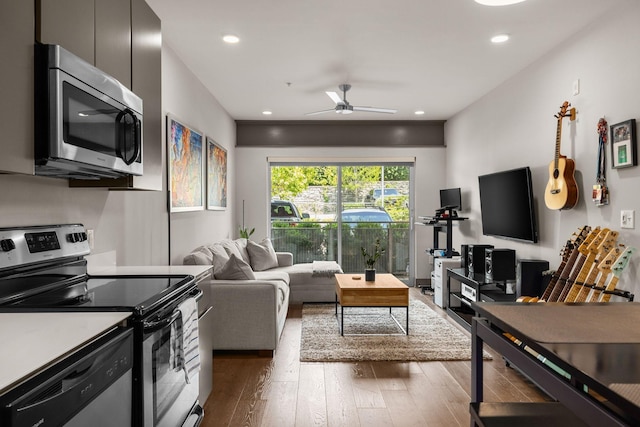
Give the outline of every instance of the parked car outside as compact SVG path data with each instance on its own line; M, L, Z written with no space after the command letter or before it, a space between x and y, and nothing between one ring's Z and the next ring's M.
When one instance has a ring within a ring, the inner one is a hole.
M377 188L370 190L366 197L364 201L366 205L370 205L374 204L377 206L382 206L382 201L383 199L385 204L394 204L401 196L399 192L396 188L384 188L384 197L382 197L382 189Z
M271 221L284 222L300 222L305 218L309 218L309 215L304 213L301 214L297 207L291 201L281 200L272 200L271 203Z
M393 221L389 214L384 209L374 208L362 208L360 209L349 209L342 211L341 216L342 222L347 224L352 228L363 222L370 223L379 223L384 228L388 228L389 223Z

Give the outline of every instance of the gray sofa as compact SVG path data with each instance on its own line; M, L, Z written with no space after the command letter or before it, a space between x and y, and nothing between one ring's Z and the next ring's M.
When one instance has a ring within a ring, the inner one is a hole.
M293 254L286 252L275 252L268 238L258 243L244 239L231 240L227 239L210 245L200 246L184 257L183 264L213 265L213 278L200 282L199 286L210 286L213 309L211 314L214 350L254 350L272 352L276 350L284 325L290 303L300 304L304 302L335 302L335 285L333 276L335 272L342 272L336 263L315 263L311 263L293 264Z

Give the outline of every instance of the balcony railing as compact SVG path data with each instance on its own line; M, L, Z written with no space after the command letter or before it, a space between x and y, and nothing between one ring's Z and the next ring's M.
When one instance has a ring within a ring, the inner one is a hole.
M379 258L375 267L377 271L382 273L389 272L399 277L407 277L409 258L409 223L405 221L382 223L363 222L342 224L342 260L338 260L338 224L334 222L320 222L305 221L293 223L276 222L272 223L271 238L275 251L291 252L295 263L308 263L317 260L337 260L345 273L362 273L366 267L361 252L361 247L365 247L370 253L373 249L376 239L380 239L381 245L385 250L385 254Z

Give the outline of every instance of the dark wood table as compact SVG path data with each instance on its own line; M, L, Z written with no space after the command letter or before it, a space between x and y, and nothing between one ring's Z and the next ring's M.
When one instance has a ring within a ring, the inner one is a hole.
M472 343L471 426L527 425L564 426L584 425L599 426L640 426L640 327L640 305L632 303L500 303L478 302L471 305L478 315L472 322ZM545 403L483 403L483 347L485 343L502 355L557 401ZM516 338L516 343L504 333Z

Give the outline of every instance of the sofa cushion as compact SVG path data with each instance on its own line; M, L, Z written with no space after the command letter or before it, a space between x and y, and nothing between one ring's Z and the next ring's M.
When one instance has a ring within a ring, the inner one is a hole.
M272 244L269 238L264 238L259 244L249 240L247 242L247 250L249 254L250 262L251 266L254 271L264 271L273 268L278 267L278 259Z
M214 276L216 279L227 280L255 280L255 276L249 265L235 254L231 254L226 264L218 271L214 271Z
M289 286L290 281L290 277L288 273L279 269L269 269L271 270L259 271L254 271L254 275L257 280L264 281L280 281Z
M204 246L200 246L187 255L183 259L183 264L188 265L212 265L213 255L208 247Z
M214 243L213 245L209 245L208 248L212 255L212 260L211 264L213 265L213 270L214 274L223 268L228 261L230 257L223 246L219 243Z

